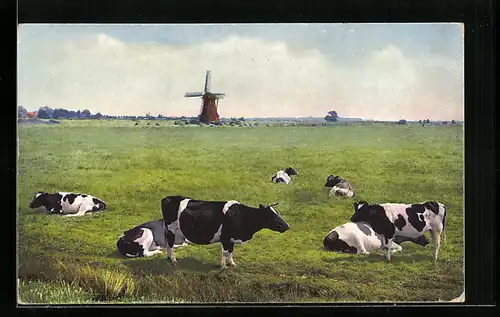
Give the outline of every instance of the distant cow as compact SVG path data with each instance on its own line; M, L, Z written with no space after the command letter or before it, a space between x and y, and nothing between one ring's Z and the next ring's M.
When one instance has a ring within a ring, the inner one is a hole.
M374 231L382 237L382 248L385 252L385 256L386 260L390 260L390 251L395 235L410 238L417 238L426 232L430 231L434 246L434 260L437 261L438 252L440 245L442 231L444 235L444 241L446 241L445 225L446 215L446 209L444 205L438 202L427 202L415 204L388 203L384 204L370 204L364 201L354 203L355 214L350 219L351 222L366 222L372 227Z
M200 245L206 245L221 242L222 246L222 253L221 264L222 268L226 268L226 258L229 258L230 265L236 265L233 258L234 244L242 244L250 240L255 233L265 228L283 233L289 229L289 225L285 222L274 208L277 203L266 206L260 204L258 208L250 207L235 201L210 201L194 200L188 197L178 196L169 196L162 199L161 204L163 218L167 227L167 248L168 258L173 264L177 264L173 250L174 242L179 236L179 240Z
M65 192L59 192L51 194L44 192L37 192L33 200L28 207L33 208L37 208L41 206L44 206L46 210L51 213L61 214L68 217L73 216L82 216L88 212L96 212L105 210L107 204L102 200L90 195Z
M282 183L289 184L291 181L291 176L294 175L298 175L297 171L291 167L286 168L288 169L278 171L277 173L272 176L271 181L277 183Z
M117 245L118 251L124 256L133 258L138 257L148 257L162 252L161 250L167 248L166 233L166 227L163 219L160 219L144 223L126 231L124 231L123 235L118 238ZM181 247L187 245L185 242L177 238L174 242L174 247Z
M363 222L359 223L348 222L331 230L323 240L323 245L325 250L343 253L366 254L380 250L382 242L381 237L377 235L369 224ZM417 238L413 239L405 237L395 236L391 249L391 253L403 250L399 243L409 241L422 246L429 244L429 239L424 236L426 235L422 235Z
M353 189L351 185L347 180L343 179L338 176L329 175L326 180L326 182L324 186L328 188L331 188L329 195L332 196L336 196L353 197L355 194Z

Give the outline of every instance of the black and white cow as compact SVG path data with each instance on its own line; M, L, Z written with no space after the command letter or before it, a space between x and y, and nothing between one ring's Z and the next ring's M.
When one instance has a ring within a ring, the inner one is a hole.
M353 197L355 194L353 189L350 183L346 180L339 177L340 176L329 175L326 180L324 187L331 188L330 192L329 193L330 196L336 196Z
M36 208L44 206L47 212L65 215L66 217L75 216L82 216L88 212L96 212L105 210L107 204L102 200L90 195L65 192L58 192L50 194L46 192L37 192L29 206L31 208Z
M117 244L118 251L124 256L133 258L138 257L148 257L157 254L162 253L162 249L167 249L166 230L165 222L162 218L158 220L150 221L137 226L124 232L122 236L119 237ZM177 237L174 242L174 248L188 245L186 243Z
M365 254L381 250L382 238L376 234L370 225L364 222L357 223L349 222L331 230L323 240L324 250L342 253ZM410 241L421 246L426 246L431 241L424 235L422 235L417 238L412 239L407 237L395 236L391 249L391 254L402 250L402 247L398 244L406 241Z
M390 251L395 235L410 238L417 238L429 230L434 244L434 260L437 261L438 252L440 245L442 231L444 235L444 241L446 241L445 223L446 219L446 208L442 203L436 202L426 202L415 204L389 203L383 204L370 204L364 201L354 203L355 212L349 221L354 222L365 222L369 224L377 234L381 235L382 241L382 248L385 252L385 256L386 260L390 260Z
M271 181L277 183L282 183L289 184L291 181L291 176L294 175L298 175L298 172L294 169L292 167L288 167L288 168L283 171L284 170L281 170L277 172L272 176Z
M177 264L173 249L175 240L180 237L187 242L202 245L206 245L221 242L222 246L222 253L221 264L222 268L226 268L226 257L232 266L236 265L233 258L234 244L242 244L250 240L255 233L265 228L282 233L288 230L289 226L273 207L276 203L266 206L260 204L258 208L250 207L235 201L208 201L196 200L182 196L169 196L162 199L161 204L163 218L167 227L167 248L168 258L173 264Z

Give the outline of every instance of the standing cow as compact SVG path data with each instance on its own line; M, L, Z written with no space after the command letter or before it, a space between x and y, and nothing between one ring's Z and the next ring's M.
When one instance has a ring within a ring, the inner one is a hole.
M61 214L67 217L78 216L82 216L88 212L93 212L104 211L106 207L106 203L100 199L90 195L65 192L58 192L50 194L46 192L37 192L33 200L28 207L33 208L37 208L41 206L45 207L46 211L53 213Z
M277 172L272 176L271 181L277 183L282 183L289 184L291 181L291 176L294 175L298 175L298 172L294 169L292 167L288 167L288 168L283 171L284 170L281 170Z
M124 232L122 236L120 236L117 242L117 250L124 256L132 258L139 257L148 257L157 254L162 253L162 249L167 249L166 232L166 227L163 219L150 221L137 226ZM187 245L183 240L176 237L174 244L174 247L181 247Z
M206 245L221 242L222 250L221 267L226 268L226 258L229 258L230 265L236 265L233 258L234 244L242 244L250 240L255 233L265 228L282 233L288 230L289 226L273 207L276 203L266 206L260 204L258 208L246 206L236 201L208 201L196 200L182 196L169 196L162 199L161 204L163 218L167 227L167 248L168 258L173 264L177 264L173 250L174 242L178 237L182 237L182 241L202 245Z
M382 238L374 232L373 228L368 224L364 222L358 223L348 222L331 230L323 240L323 245L325 250L343 253L364 254L380 250L382 243ZM395 236L391 249L391 254L402 250L402 247L398 244L406 241L410 241L421 246L425 246L430 242L424 235L422 235L417 238L413 239L405 237Z
M442 231L444 235L444 241L446 241L445 225L446 215L446 208L442 203L436 202L427 202L415 204L388 203L384 204L370 204L364 201L354 203L355 214L350 218L351 222L365 222L369 224L377 234L381 235L382 241L382 248L385 252L385 256L386 260L390 260L390 251L393 241L395 235L411 238L417 238L429 230L434 244L434 260L436 262L440 245Z

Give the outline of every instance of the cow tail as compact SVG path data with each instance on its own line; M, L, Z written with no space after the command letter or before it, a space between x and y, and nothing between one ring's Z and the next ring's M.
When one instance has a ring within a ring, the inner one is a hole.
M443 205L444 212L443 219L443 242L446 243L446 225L445 227L446 221L446 209Z

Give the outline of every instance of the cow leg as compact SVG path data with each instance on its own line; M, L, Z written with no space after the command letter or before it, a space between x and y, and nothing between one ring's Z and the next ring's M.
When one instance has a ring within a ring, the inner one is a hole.
M392 260L391 259L391 249L393 242L393 238L389 239L385 237L383 237L382 242L383 240L382 247L382 248L385 254L385 259L388 261Z
M148 250L149 251L161 250L161 247L155 244L155 242L153 241L150 246Z
M369 252L367 251L365 246L363 242L359 239L356 240L356 244L355 246L357 250L357 254L368 255L369 255Z
M433 257L434 261L437 261L438 253L440 247L441 237L441 231L438 229L434 230L429 230L431 235L432 240L434 245L434 252Z
M88 207L90 206L88 206L84 204L81 204L77 212L78 213L73 214L69 214L65 215L67 217L77 217L84 216L86 212L90 211L92 209Z
M362 247L357 250L357 254L368 255L370 254L363 245Z
M234 243L232 243L228 240L222 240L221 242L222 248L221 267L223 269L227 267L226 264L226 260L229 256L230 265L235 266L236 264L234 261L233 257Z
M167 242L167 256L169 261L174 265L178 265L178 263L175 257L174 252L174 248L175 236L173 232L169 230L168 229L166 234Z
M393 253L398 252L402 250L402 247L399 245L393 242L391 249L391 253Z
M236 264L233 258L234 244L235 243L230 243L230 246L228 252L229 250L229 264L232 266L236 266Z
M158 254L163 252L160 250L154 250L150 251L146 249L144 249L143 253L144 257L148 257Z

